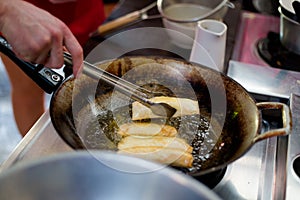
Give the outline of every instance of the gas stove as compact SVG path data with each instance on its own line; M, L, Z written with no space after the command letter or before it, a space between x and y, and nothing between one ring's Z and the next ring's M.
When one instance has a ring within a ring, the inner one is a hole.
M229 63L227 74L242 85L259 100L265 101L267 100L276 101L281 100L285 101L289 98L291 93L300 94L300 63L299 65L300 56L288 51L281 46L279 39L280 20L279 17L248 12L246 11L241 13L241 19L239 32L237 36L237 42L234 48L232 58Z
M257 50L259 55L266 63L270 65L270 67L273 67L281 69L293 71L300 72L300 55L294 53L285 48L281 43L279 33L277 33L270 31L265 38L262 38L258 40L257 45Z
M300 56L288 51L281 46L279 36L280 22L279 17L244 11L241 14L240 28L237 37L237 42L235 45L233 54L228 66L227 75L237 81L250 92L257 101L277 101L289 104L293 115L293 128L292 132L289 136L272 138L254 145L254 148L235 164L239 165L232 169L231 174L228 175L227 182L223 179L215 189L218 194L226 199L295 199L295 196L300 196L300 134L299 130L300 109ZM272 126L266 128L270 128L278 122L272 120L265 123ZM229 184L235 178L241 181ZM274 119L275 114L271 114L270 119ZM247 185L242 179L248 179Z

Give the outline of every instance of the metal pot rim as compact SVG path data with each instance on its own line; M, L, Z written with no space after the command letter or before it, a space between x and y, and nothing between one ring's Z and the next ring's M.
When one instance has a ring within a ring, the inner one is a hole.
M287 2L288 1L279 0L280 6L282 8L288 12L292 14L295 14L295 12L293 8L292 7L292 3L291 5L287 5L293 1L294 0Z
M278 9L278 10L281 16L286 20L287 20L292 23L296 25L300 25L300 23L298 23L298 22L294 20L295 19L288 16L285 16L287 15L283 12L283 8L282 10L280 6ZM295 16L296 18L296 15Z
M293 22L297 22L298 25L298 21L300 21L299 17L297 16L295 11L293 7L292 8L292 4L290 5L285 5L291 3L294 1L289 1L288 3L284 3L285 1L280 0L280 7L279 5L278 10L280 15L284 15L289 21Z
M160 14L165 18L171 21L179 23L189 23L196 22L200 20L208 17L212 15L220 10L224 7L228 7L233 8L236 6L228 0L224 0L213 9L205 14L198 17L194 18L190 20L180 20L172 18L165 14L162 7L162 4L164 0L158 0L157 3L157 7Z

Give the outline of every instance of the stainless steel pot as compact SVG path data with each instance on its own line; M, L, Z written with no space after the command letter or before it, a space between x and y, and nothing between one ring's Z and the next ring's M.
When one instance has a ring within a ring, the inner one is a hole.
M288 17L282 12L282 8L280 7L279 6L280 18L280 40L282 45L292 52L300 55L300 23Z
M194 199L209 200L218 200L220 199L215 193L199 182L192 178L170 168L163 167L159 165L139 159L122 155L118 155L111 152L91 151L66 153L43 158L39 160L18 164L0 174L0 199L5 200L17 200L21 199L40 200L50 200L54 199L63 200L82 200L111 199L137 200L144 199L155 200L159 199L170 200Z

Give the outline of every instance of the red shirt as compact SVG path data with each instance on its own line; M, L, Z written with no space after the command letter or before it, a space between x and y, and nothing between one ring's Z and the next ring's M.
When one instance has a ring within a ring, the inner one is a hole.
M105 19L104 8L102 0L25 0L31 3L42 9L46 10L64 22L71 30L75 36L82 45L87 41L90 33L94 32L97 28ZM59 3L50 3L58 1ZM59 1L63 1L64 3L59 2Z

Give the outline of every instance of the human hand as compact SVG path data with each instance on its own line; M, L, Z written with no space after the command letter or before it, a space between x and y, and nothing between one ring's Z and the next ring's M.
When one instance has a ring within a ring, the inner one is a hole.
M72 55L73 65L73 74L76 76L83 63L83 52L82 48L68 27L61 21L47 12L23 0L0 0L0 31L10 44L17 56L27 61L45 65L46 67L53 68L58 68L62 67L64 62L63 57L63 51L66 50Z

